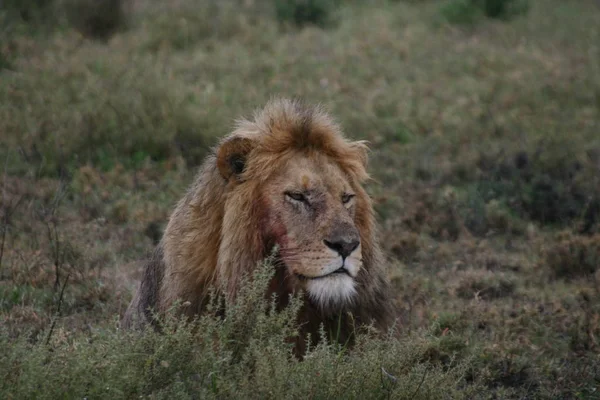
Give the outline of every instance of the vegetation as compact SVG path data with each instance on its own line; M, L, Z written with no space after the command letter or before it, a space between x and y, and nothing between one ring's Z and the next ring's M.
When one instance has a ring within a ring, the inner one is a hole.
M443 16L448 22L456 24L472 25L479 21L483 16L495 19L507 20L526 13L529 9L529 4L528 0L451 0L442 4L441 11Z
M511 14L519 1L372 1L368 2L247 0L98 2L57 0L41 2L5 1L0 7L0 398L286 398L598 398L600 314L600 61L600 13L595 0L530 2L527 13ZM181 197L204 157L240 115L248 115L273 95L298 96L327 105L351 137L371 141L370 190L375 203L399 312L399 328L382 338L364 333L354 351L334 343L322 343L301 362L292 357L285 338L294 333L294 306L279 315L261 295L272 268L266 262L224 320L208 315L186 327L173 317L164 324L164 334L122 332L117 325L139 278L143 259L158 238L176 201ZM457 29L445 8L459 3L466 8L452 10L459 19L474 14L472 29Z
M322 27L331 22L331 13L335 8L336 4L336 0L293 0L289 1L283 0L275 0L275 6L276 14L279 20L283 22L291 22L298 26L302 26L308 24L314 24Z

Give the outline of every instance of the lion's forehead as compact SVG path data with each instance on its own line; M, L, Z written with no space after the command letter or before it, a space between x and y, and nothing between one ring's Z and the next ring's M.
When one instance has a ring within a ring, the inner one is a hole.
M342 191L347 190L350 186L349 178L344 173L341 168L324 157L312 156L314 157L300 156L292 159L282 170L280 177L285 180L288 185L294 185L299 189L308 191L313 190L322 193L337 194Z

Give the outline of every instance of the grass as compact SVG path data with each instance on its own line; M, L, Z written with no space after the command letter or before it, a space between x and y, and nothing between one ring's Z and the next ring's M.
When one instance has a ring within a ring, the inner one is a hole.
M452 0L443 4L440 11L445 20L451 23L461 25L471 26L480 21L484 17L507 20L526 14L529 8L529 0Z
M0 27L0 398L112 397L325 398L598 398L600 314L599 238L600 226L600 125L600 59L598 52L600 16L595 1L564 2L557 0L530 1L528 12L512 19L480 18L468 29L446 22L441 1L332 2L334 22L291 27L278 19L275 1L158 2L145 0L117 9L119 25L106 36L93 36L61 14L18 22ZM164 335L120 332L116 321L129 302L142 268L139 261L151 250L174 206L212 145L233 127L234 118L249 114L273 95L299 96L327 105L351 137L372 142L370 191L374 199L401 322L397 336L378 339L366 334L353 352L325 342L300 363L291 356L284 338L293 329L293 310L281 315L266 313L268 301L249 311L247 305L260 303L261 283L252 286L225 322L208 316L187 329L171 319ZM0 8L0 20L10 14Z

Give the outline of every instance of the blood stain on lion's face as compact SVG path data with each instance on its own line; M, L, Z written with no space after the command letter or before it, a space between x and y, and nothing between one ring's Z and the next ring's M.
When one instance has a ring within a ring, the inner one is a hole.
M288 278L294 289L303 289L316 305L325 310L335 310L351 303L356 293L355 280L362 265L360 236L354 222L356 194L342 170L324 156L317 154L310 157L306 156L292 157L265 185L263 203L268 205L268 216L267 233L279 247L279 255L288 272Z

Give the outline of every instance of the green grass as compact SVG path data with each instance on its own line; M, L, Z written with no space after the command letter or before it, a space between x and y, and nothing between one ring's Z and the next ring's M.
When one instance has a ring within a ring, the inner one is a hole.
M447 395L457 398L468 398L476 388L472 385L466 387L461 383L469 368L468 359L448 360L445 367L429 359L428 352L439 345L431 333L385 341L368 334L360 336L356 350L349 354L339 345L328 343L324 336L322 343L309 351L302 362L295 358L286 339L295 334L295 316L301 303L297 300L282 313L274 312L275 304L264 299L264 293L273 274L272 266L267 263L256 272L252 283L248 282L235 304L229 304L224 318L205 316L190 325L171 317L161 326L162 335L150 330L142 333L116 331L110 328L95 328L85 336L62 329L56 331L48 330L37 335L38 344L32 344L25 339L11 340L3 335L0 344L3 356L0 360L0 371L4 371L0 392L3 398L48 398L67 397L110 398L153 397L251 398L302 397L308 392L317 397L371 398L408 397L427 399Z
M53 13L25 21L0 8L0 22L12 18L0 28L0 271L0 398L212 397L225 398L598 398L599 375L600 297L598 237L600 230L600 56L600 15L595 1L538 0L516 18L482 18L467 30L447 21L447 1L411 1L333 2L327 23L291 27L278 18L276 1L134 1L109 37L99 38L69 21L68 2L53 2ZM147 254L211 146L232 128L236 117L248 115L274 95L297 96L327 105L352 138L369 140L372 146L369 190L374 199L399 312L399 330L396 337L363 336L352 352L330 343L314 349L302 363L291 357L283 335L293 329L293 311L280 315L262 313L268 303L249 311L262 287L253 287L226 322L208 317L197 322L197 331L170 320L166 335L125 333L117 329L117 316L124 312L140 275L140 260ZM214 337L222 338L221 346L212 346Z

